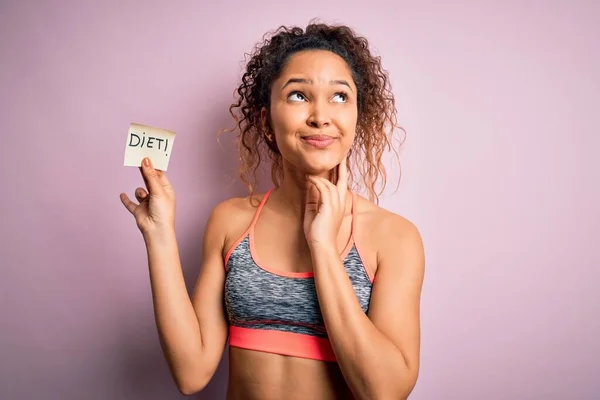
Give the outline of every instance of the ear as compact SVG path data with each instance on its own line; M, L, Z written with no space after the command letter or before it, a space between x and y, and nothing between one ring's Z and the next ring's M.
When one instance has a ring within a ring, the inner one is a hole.
M261 120L261 125L264 131L267 132L270 130L269 123L268 112L266 108L267 107L262 107L261 110L260 118Z

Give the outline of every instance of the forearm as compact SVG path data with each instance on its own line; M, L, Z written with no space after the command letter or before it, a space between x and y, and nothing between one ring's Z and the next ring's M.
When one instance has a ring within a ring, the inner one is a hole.
M320 305L328 335L342 373L355 396L360 399L397 398L405 398L411 390L414 384L401 351L374 326L360 306L339 255L329 249L314 249L312 253L316 288Z
M174 232L163 232L144 236L146 244L155 317L162 348L175 379L180 387L188 385L201 374L198 373L202 360L202 341L199 323L186 287L180 260L176 237Z

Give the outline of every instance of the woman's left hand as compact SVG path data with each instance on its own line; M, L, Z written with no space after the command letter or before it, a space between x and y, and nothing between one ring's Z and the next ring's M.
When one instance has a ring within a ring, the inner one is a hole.
M340 226L344 216L346 202L348 179L346 156L338 166L338 180L336 185L327 179L321 177L308 175L308 186L306 204L304 216L304 231L306 239L311 249L315 247L330 248L337 249L337 238Z

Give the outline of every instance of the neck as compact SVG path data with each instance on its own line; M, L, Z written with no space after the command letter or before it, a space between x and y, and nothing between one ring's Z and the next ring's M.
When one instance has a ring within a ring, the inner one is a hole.
M282 202L290 212L301 218L304 214L306 199L306 193L309 187L309 183L306 171L300 171L296 169L290 168L284 163L284 176L283 181L278 191ZM335 184L337 181L337 177L334 170L322 173L316 176L324 177Z

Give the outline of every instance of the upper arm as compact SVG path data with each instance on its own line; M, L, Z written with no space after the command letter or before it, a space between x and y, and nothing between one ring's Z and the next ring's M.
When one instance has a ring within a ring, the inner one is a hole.
M227 216L231 206L229 200L217 205L210 216L205 229L202 254L202 266L192 296L192 303L199 322L202 344L203 363L206 367L208 381L213 375L220 362L227 339L228 328L223 298L225 275L224 263L222 253L225 241Z
M369 311L369 317L373 323L400 351L411 374L411 378L416 382L419 367L420 329L420 299L424 273L424 253L422 241L419 231L412 223L401 217L395 216L387 218L385 233L382 237L380 248L378 252L378 265L376 279L373 286Z

